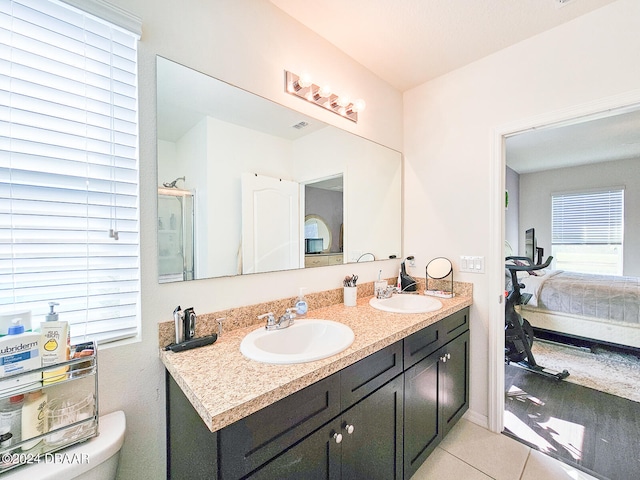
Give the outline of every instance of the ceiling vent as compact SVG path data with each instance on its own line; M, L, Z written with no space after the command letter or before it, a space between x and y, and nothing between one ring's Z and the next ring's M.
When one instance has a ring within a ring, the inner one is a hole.
M293 124L293 128L297 129L299 130L304 128L308 126L309 124L308 122L302 121L298 123L294 125Z
M569 4L570 3L572 3L576 0L554 0L554 5L555 3L556 8L560 8L565 6Z

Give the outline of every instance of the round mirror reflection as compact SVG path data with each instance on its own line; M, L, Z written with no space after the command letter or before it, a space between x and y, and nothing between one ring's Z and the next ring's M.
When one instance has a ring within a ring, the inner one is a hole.
M427 264L426 271L428 277L435 279L442 279L449 275L452 271L452 266L451 261L443 257L439 257L432 260Z
M329 252L331 246L332 240L331 232L327 224L323 218L314 214L305 216L305 239L313 239L320 238L323 240L322 245L322 252Z

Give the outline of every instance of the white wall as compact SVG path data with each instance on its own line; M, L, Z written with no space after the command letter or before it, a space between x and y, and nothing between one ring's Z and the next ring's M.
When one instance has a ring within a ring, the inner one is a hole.
M171 320L171 313L177 304L203 313L295 295L301 285L311 292L339 287L346 274L357 273L363 282L375 280L380 264L363 264L197 281L180 284L157 284L156 208L157 182L156 160L155 55L160 55L231 83L334 125L398 150L402 143L402 95L327 42L300 25L265 0L109 0L114 4L142 18L143 32L139 47L140 167L142 303L141 307L142 333L140 341L121 346L102 349L99 355L99 397L101 414L123 408L127 417L127 433L121 459L120 479L164 478L165 472L165 415L164 370L158 358L158 340L157 323ZM284 93L284 68L296 72L307 71L318 78L327 79L334 86L366 100L367 108L357 125L336 115ZM397 270L397 261L383 262L383 275L390 278Z
M492 253L496 249L490 244L492 213L491 205L496 193L491 190L493 170L496 176L504 176L504 167L496 168L492 149L495 131L503 126L634 90L640 85L640 39L637 26L640 15L640 3L636 0L620 0L598 10L408 91L404 94L405 122L405 172L404 249L417 255L417 272L423 271L425 262L439 255L449 257L457 264L460 255L479 255L487 258L486 274L455 273L457 280L474 282L474 303L471 310L471 375L470 388L472 413L480 417L488 415L488 356L490 323L489 310L495 309L501 293L500 285L489 286L489 278L503 279L503 259ZM502 178L496 185L505 186ZM503 231L496 238L504 238Z
M535 227L538 246L545 248L546 255L551 255L551 194L614 187L624 187L624 237L623 241L624 255L623 274L629 276L640 276L640 158L606 162L576 167L549 170L520 175L521 188L520 193L521 204L520 213L520 244L524 249L524 229Z

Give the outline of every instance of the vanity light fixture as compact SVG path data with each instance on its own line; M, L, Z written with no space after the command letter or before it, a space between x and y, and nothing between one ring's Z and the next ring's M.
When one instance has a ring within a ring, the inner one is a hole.
M341 96L332 92L330 87L326 85L321 87L313 83L310 76L307 74L297 75L291 72L285 70L285 91L290 94L297 96L311 103L315 104L342 116L356 123L358 120L358 113L363 111L367 104L361 99L351 101L348 96Z

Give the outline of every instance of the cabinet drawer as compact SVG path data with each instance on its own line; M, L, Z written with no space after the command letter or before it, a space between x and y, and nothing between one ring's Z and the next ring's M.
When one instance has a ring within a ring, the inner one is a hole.
M438 349L442 343L440 340L441 334L438 325L441 322L437 322L409 336L404 339L404 368L408 369Z
M328 265L328 260L327 256L323 255L318 255L320 256L305 256L305 267L309 268L310 267L315 267L324 266Z
M401 373L403 369L402 364L402 342L400 341L370 355L350 366L345 368L340 372L341 394L341 406L342 410L346 409L374 391Z
M337 373L283 399L219 431L220 473L223 480L240 478L257 468L340 413L340 375Z
M439 326L440 334L442 342L441 345L444 345L458 336L462 333L469 329L469 308L467 307L449 316L437 323Z
M341 254L339 255L329 255L327 259L328 261L328 265L334 265L343 264L343 255Z

